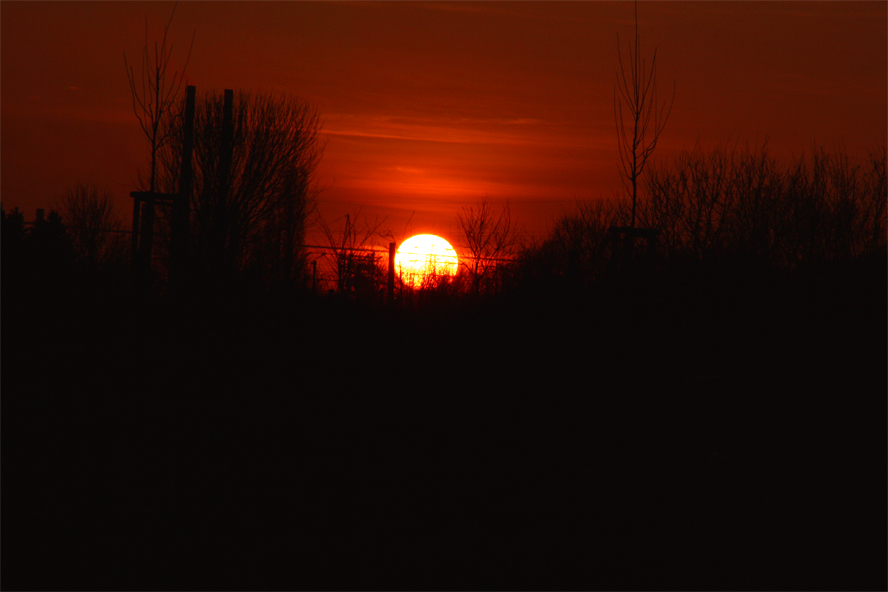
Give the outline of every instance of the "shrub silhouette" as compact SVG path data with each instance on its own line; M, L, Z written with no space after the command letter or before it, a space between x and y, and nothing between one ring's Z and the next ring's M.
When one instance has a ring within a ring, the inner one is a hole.
M90 271L110 265L123 265L127 259L126 246L126 238L122 232L122 224L116 213L111 196L106 192L100 193L97 188L79 182L70 190L62 201L60 209L78 261L83 267Z
M335 282L335 291L340 294L346 294L373 299L381 297L385 289L388 265L387 256L381 257L376 253L362 250L372 247L375 238L390 238L389 234L380 230L385 220L375 218L371 222L359 209L333 222L332 226L319 215L315 222L321 231L329 250L322 255ZM342 225L336 226L341 219Z

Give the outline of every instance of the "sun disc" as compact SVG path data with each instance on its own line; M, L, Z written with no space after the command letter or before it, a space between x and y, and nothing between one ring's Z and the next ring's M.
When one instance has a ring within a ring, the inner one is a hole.
M427 234L421 234L409 238L400 245L395 256L395 265L404 283L412 287L420 287L433 278L456 275L458 269L458 258L456 252L446 240L435 235Z

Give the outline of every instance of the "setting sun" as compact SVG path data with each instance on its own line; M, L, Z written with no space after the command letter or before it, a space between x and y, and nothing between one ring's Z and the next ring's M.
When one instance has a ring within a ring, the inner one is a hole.
M406 240L399 246L395 258L395 266L404 283L412 287L419 287L431 277L440 276L451 276L456 274L458 269L458 258L456 252L448 242L442 238L431 234L420 234Z

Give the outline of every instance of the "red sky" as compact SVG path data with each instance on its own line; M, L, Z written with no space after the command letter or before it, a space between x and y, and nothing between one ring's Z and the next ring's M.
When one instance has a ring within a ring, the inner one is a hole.
M540 234L577 199L607 198L620 188L612 101L617 63L617 33L625 42L632 34L633 4L625 2L420 3L330 2L181 2L173 22L174 59L184 60L192 32L196 35L187 77L199 90L234 88L291 93L316 105L324 122L325 154L317 177L323 190L321 212L330 221L354 207L382 220L400 241L411 216L408 234L431 231L453 239L457 211L484 196L509 201L526 228ZM736 140L767 143L777 157L786 158L819 145L842 143L853 156L886 141L888 121L888 5L884 2L639 2L639 27L644 55L657 48L661 90L676 84L675 106L655 156L664 159L698 140L705 146ZM106 188L126 213L138 168L146 166L146 147L132 109L122 56L139 57L147 15L150 39L158 39L174 4L168 2L2 2L0 9L0 199L7 210L17 206L32 220L35 207L51 208L78 180Z

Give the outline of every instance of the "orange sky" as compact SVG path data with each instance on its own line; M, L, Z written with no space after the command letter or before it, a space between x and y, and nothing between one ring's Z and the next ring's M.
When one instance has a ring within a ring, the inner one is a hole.
M625 41L632 33L633 4L601 2L389 3L181 2L173 22L174 58L183 59L192 33L197 32L187 77L199 90L234 88L292 93L307 98L322 114L326 149L317 178L323 187L321 212L331 220L354 207L382 219L400 241L411 216L408 234L431 231L452 240L457 210L485 195L510 202L525 227L540 234L576 199L608 197L620 188L612 103L617 57L617 32ZM886 140L888 124L888 4L843 2L639 2L639 24L644 54L657 47L661 89L676 83L675 106L656 156L664 159L699 139L705 147L735 139L768 142L775 156L788 157L819 145L842 143L854 155ZM20 207L31 220L36 207L50 208L76 181L90 182L111 191L122 211L129 211L136 172L146 161L146 149L133 113L122 57L140 55L146 14L151 38L158 38L174 4L166 2L3 2L0 6L0 197L5 208Z

